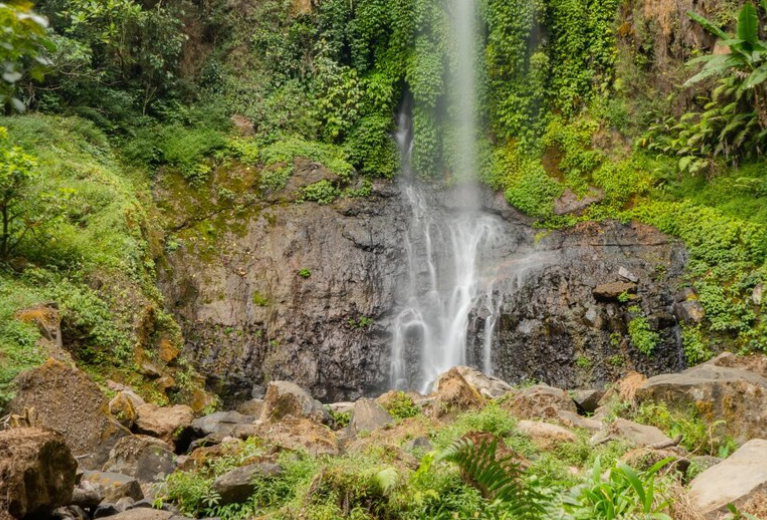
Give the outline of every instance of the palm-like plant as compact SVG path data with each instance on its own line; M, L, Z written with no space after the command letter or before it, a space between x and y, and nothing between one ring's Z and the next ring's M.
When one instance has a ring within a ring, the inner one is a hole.
M669 506L669 501L659 500L656 485L657 473L673 459L668 458L661 461L645 472L639 473L623 463L618 463L611 468L607 479L602 478L602 467L598 458L592 470L590 480L585 484L575 489L565 500L565 507L574 520L616 520L624 518L636 518L640 517L656 520L672 520L663 511Z
M759 19L756 6L748 0L740 10L735 35L729 35L714 23L697 13L688 11L687 15L720 40L720 44L728 48L726 53L716 52L693 59L687 64L692 66L703 64L703 68L686 82L684 86L692 86L710 78L720 78L709 99L702 98L705 102L703 111L685 114L679 122L672 118L650 129L651 147L666 153L675 153L681 157L679 163L680 170L695 173L706 168L711 157L721 156L730 157L762 155L767 131L767 43L759 38ZM762 7L767 11L767 0L761 0Z

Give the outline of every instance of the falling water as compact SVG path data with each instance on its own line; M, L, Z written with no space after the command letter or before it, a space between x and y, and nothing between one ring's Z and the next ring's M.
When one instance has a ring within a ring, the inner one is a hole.
M454 178L458 180L459 209L451 211L435 207L429 191L420 184L410 166L414 143L409 103L404 103L399 115L396 139L402 159L402 176L403 190L411 210L410 230L405 240L409 269L409 278L405 301L393 324L391 384L394 388L416 388L423 391L441 373L455 366L467 364L467 337L471 311L484 303L486 307L484 359L474 361L486 371L491 371L492 335L500 308L500 298L493 295L493 275L482 261L488 249L492 247L500 233L500 225L496 217L480 211L479 190L475 179L476 155L475 67L476 61L475 27L477 14L475 0L448 0L454 22L455 48L450 87L451 114L454 122L449 130L455 137L455 151ZM417 368L408 365L416 357Z
M405 237L405 248L408 256L409 276L405 302L393 324L391 383L394 388L415 388L423 390L441 373L452 367L467 364L467 336L470 314L477 304L484 302L492 308L486 321L486 345L482 368L489 371L492 329L499 310L497 299L493 295L493 274L481 261L483 255L495 242L500 232L500 224L495 216L466 208L453 212L431 206L428 188L419 184L409 165L409 157L412 150L412 132L407 109L403 109L399 117L400 126L396 138L402 154L403 171L402 176L403 190L411 211L410 231ZM417 371L409 370L406 359L410 349L419 351Z

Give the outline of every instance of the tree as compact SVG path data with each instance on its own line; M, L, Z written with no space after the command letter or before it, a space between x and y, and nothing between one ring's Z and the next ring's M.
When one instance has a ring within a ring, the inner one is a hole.
M47 36L47 20L31 11L31 4L23 1L12 0L8 4L0 2L0 109L10 103L17 111L24 111L24 103L16 97L16 86L24 76L25 68L33 80L38 81L42 79L45 69L50 63L45 54L46 50L52 50L52 45Z
M0 215L2 227L0 234L0 261L7 261L13 251L24 237L29 227L20 233L16 233L16 222L25 214L23 204L30 184L34 176L33 171L35 164L34 158L24 153L20 147L12 146L9 141L6 128L0 126Z

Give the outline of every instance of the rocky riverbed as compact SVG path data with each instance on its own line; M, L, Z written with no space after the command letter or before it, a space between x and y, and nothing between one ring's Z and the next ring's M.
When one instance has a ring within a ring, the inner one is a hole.
M440 377L430 395L388 392L378 397L323 405L306 390L289 381L271 381L263 398L241 403L237 409L195 417L191 409L182 405L162 408L145 402L129 388L113 386L109 398L84 374L69 364L53 360L21 376L10 415L0 436L0 518L81 520L110 517L116 520L181 518L190 504L170 495L165 480L172 475L205 475L217 507L247 503L263 482L282 478L293 456L319 462L337 460L384 448L386 463L406 475L419 469L457 425L471 425L463 435L476 440L487 434L514 447L524 467L534 468L539 461L561 452L562 446L581 446L588 451L614 446L620 459L640 469L663 459L667 482L674 482L674 502L668 510L674 518L720 518L730 504L754 514L765 512L767 480L767 364L765 356L738 357L724 354L704 364L677 374L658 375L649 379L633 370L608 389L565 390L543 384L517 387L467 367L454 368ZM653 406L700 421L710 441L729 448L713 454L688 443L689 430L669 431L652 426L641 412ZM590 469L571 462L567 470L576 478ZM508 429L498 431L500 417Z

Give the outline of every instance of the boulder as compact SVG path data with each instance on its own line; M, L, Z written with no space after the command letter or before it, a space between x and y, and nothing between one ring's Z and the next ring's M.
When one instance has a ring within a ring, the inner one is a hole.
M89 481L81 481L74 490L70 504L89 509L99 505L103 501L104 497L100 489L94 486Z
M144 404L137 409L138 415L136 422L136 428L137 432L153 436L159 438L168 443L173 444L176 440L174 436L184 429L190 427L194 417L192 409L188 406L184 405L177 405L169 407L158 407L153 404Z
M230 435L236 425L253 423L253 417L234 411L221 411L194 420L191 425L196 435L203 437L215 434L220 435Z
M597 300L606 302L617 301L622 294L636 294L637 288L637 284L632 282L613 282L600 285L594 288L592 292L593 295Z
M646 381L637 391L637 399L641 402L649 401L667 403L669 408L686 411L692 406L696 408L703 419L710 423L724 420L716 434L729 435L739 442L767 436L767 379L758 372L762 356L754 356L752 360L744 360L737 365L731 356L723 356L680 373L656 376Z
M727 505L732 504L737 507L743 504L756 494L767 491L767 440L755 439L748 442L742 446L726 460L708 469L699 475L691 482L689 490L689 497L692 503L708 518L718 518L719 514L727 511Z
M532 419L547 418L552 419L557 418L559 411L568 411L577 414L577 408L575 403L569 395L565 391L545 385L535 385L519 392L511 401L508 401L502 405L520 419Z
M591 389L592 390L577 390L572 393L572 399L583 412L588 414L592 414L598 409L599 404L605 393L604 391Z
M639 447L652 447L667 446L672 444L671 439L665 435L662 431L655 427L636 423L625 419L617 418L609 427L607 431L609 436L622 438Z
M289 416L275 423L265 421L255 425L239 426L234 433L241 429L249 430L238 435L242 437L257 436L278 447L290 450L304 450L314 456L323 455L330 455L334 456L340 454L340 446L337 436L329 428L307 418L299 418Z
M522 420L517 423L517 430L524 435L530 438L535 445L542 449L546 449L563 442L574 442L578 439L575 434L563 427L539 421Z
M77 464L62 434L37 428L20 428L0 432L0 518L5 510L14 518L33 517L44 517L56 509L70 503L75 485Z
M648 380L645 376L635 371L630 371L613 385L609 390L605 392L599 403L600 407L608 406L613 401L617 399L634 405L638 389Z
M255 490L255 485L254 481L260 478L271 477L276 477L281 473L281 469L278 465L270 463L258 463L237 468L222 475L215 479L213 484L213 488L221 497L219 505L226 505L234 503L242 503L248 500Z
M603 423L598 420L581 416L573 412L565 410L561 410L557 412L557 420L564 426L570 428L579 428L595 432L603 429Z
M160 439L142 435L126 437L117 442L110 453L110 458L104 466L103 471L123 474L137 479L141 482L159 482L174 471L176 467L176 458L169 445Z
M261 416L261 420L268 421L276 421L288 416L300 418L304 417L321 422L329 422L328 414L320 402L312 398L310 394L294 383L286 381L274 381L269 383L264 400L264 405Z
M99 468L107 460L110 450L120 438L131 434L109 414L108 402L101 390L85 373L65 363L51 359L43 365L23 373L15 381L16 395L8 407L12 413L22 414L25 409L36 409L39 426L60 432L82 468Z
M348 428L348 432L351 436L355 436L362 431L372 432L381 429L394 422L393 419L385 409L374 400L364 398L357 401L354 406L351 419Z
M135 478L125 475L111 472L93 471L85 471L83 475L83 481L86 481L100 492L104 497L104 502L110 503L114 503L125 497L129 497L135 500L140 500L144 498L143 492L139 483Z
M469 384L457 368L452 368L446 373L440 376L436 386L436 390L432 395L434 398L430 405L431 409L431 413L436 419L456 412L460 412L482 408L487 403L479 392Z
M263 411L264 405L264 400L255 398L250 400L249 400L242 403L237 406L236 411L243 415L254 417L260 417Z
M109 411L121 424L127 428L131 428L134 424L137 418L137 412L138 408L146 404L144 400L134 392L130 390L122 390L113 399L109 401Z
M454 368L474 390L487 399L497 399L513 391L513 388L507 383L495 377L487 375L473 368L464 366L460 366ZM435 388L439 388L442 378L447 377L451 370L439 376L435 383Z
M433 446L431 442L428 437L424 436L420 436L405 442L402 446L402 448L408 451L414 451L418 450L424 452L428 452L433 450Z

